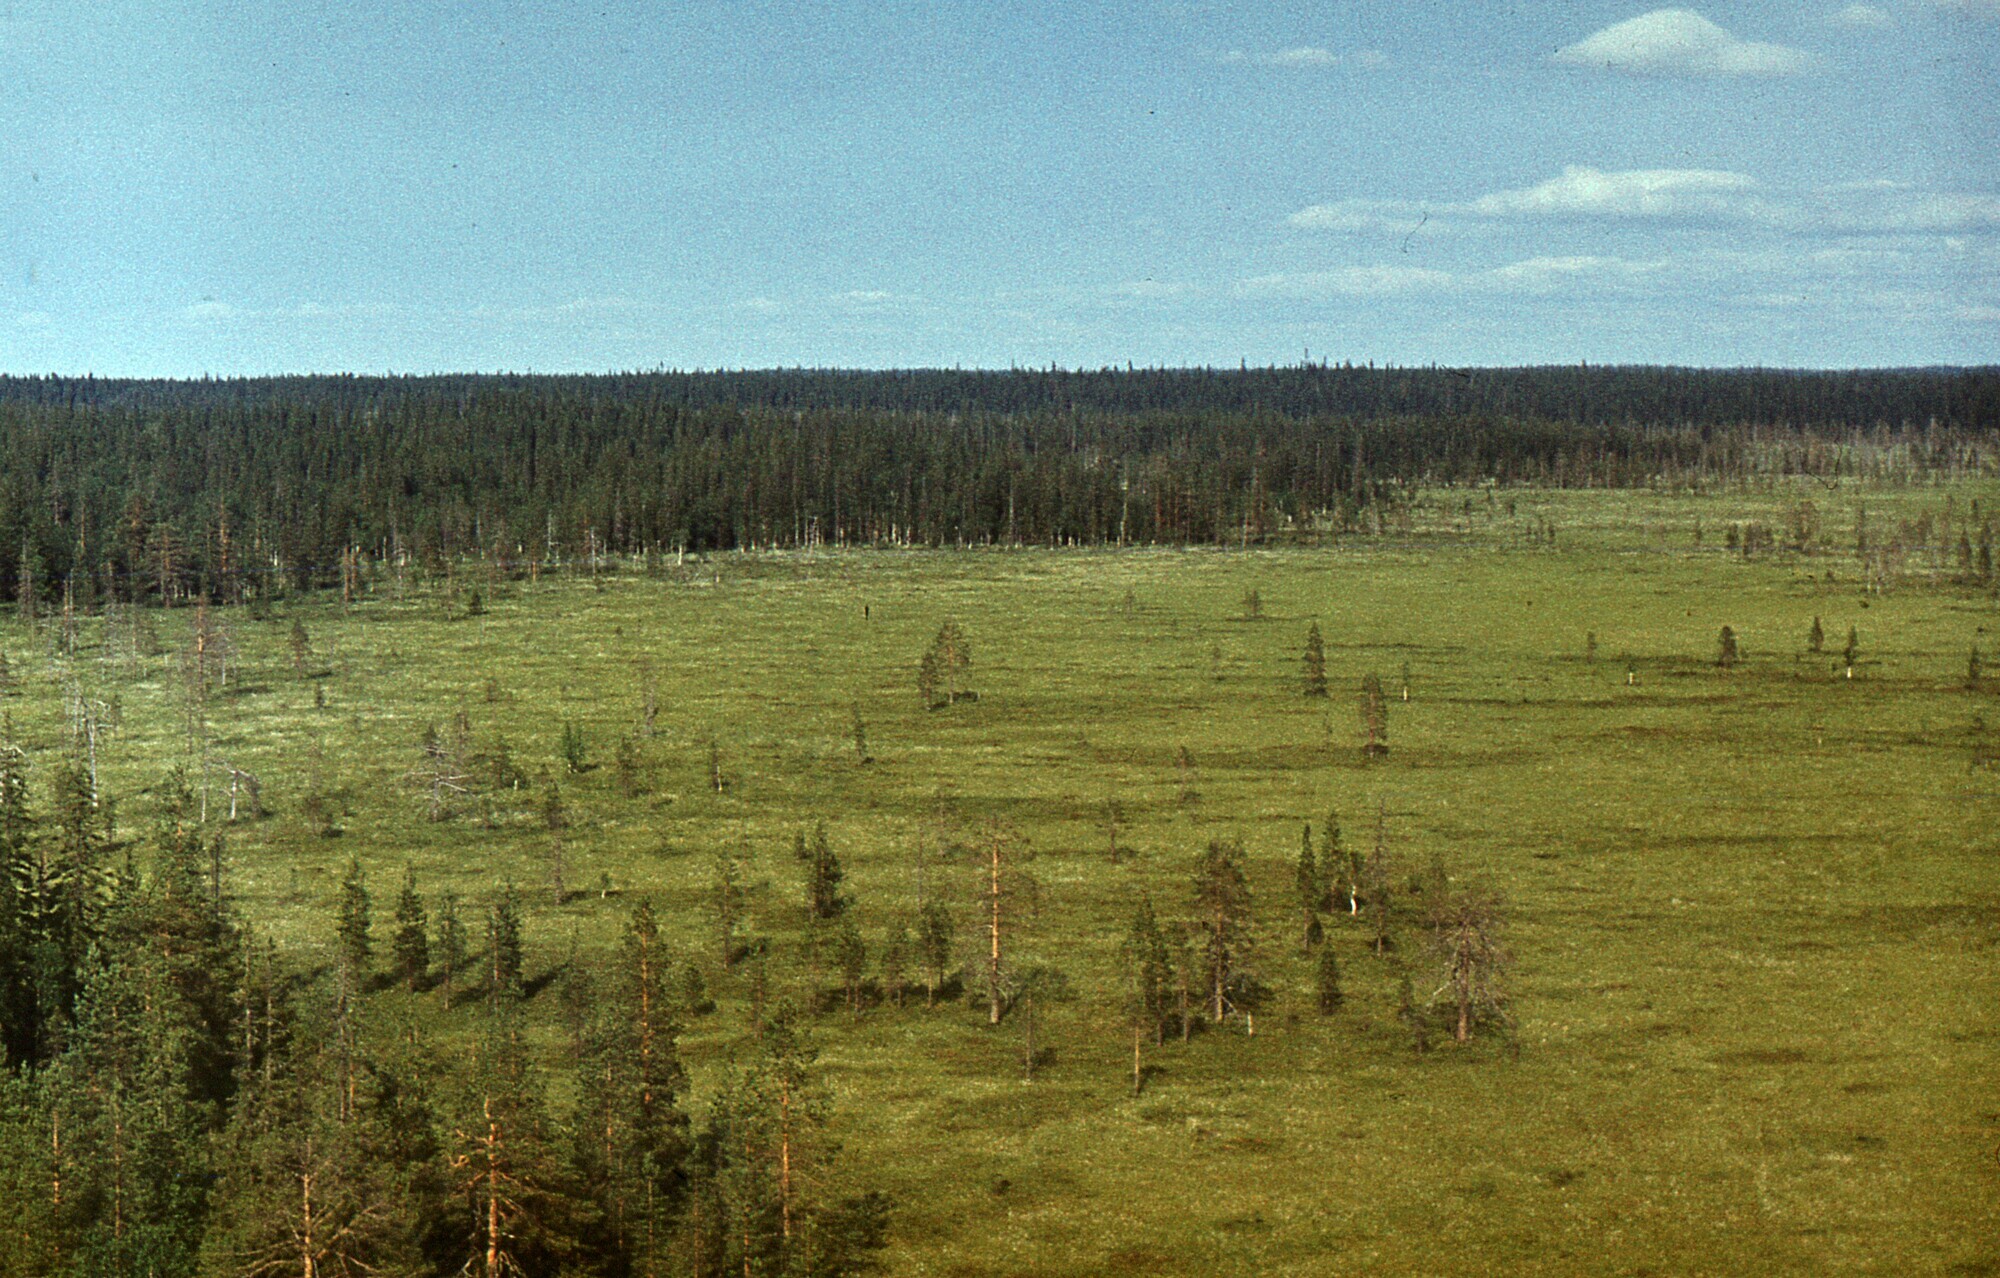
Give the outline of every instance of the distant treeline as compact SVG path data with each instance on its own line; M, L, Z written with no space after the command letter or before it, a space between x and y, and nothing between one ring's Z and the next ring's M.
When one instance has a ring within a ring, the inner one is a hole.
M16 598L25 579L45 602L67 589L86 597L233 596L253 581L307 589L336 584L355 557L439 563L471 556L564 563L599 554L840 543L936 545L1262 542L1369 528L1425 485L1682 486L1786 475L1901 480L1990 469L2000 411L2000 368L1808 373L1585 366L1495 370L1308 365L1275 369L786 371L554 376L324 377L183 381L0 377L0 582Z

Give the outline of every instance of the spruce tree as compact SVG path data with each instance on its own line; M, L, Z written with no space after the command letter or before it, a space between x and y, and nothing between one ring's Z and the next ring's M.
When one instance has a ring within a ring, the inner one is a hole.
M513 884L509 882L489 908L487 933L486 988L489 1006L497 1009L505 1006L520 995L524 964L521 921L518 893Z
M1295 874L1295 884L1304 918L1303 933L1303 946L1309 950L1320 942L1324 932L1319 917L1327 894L1323 874L1314 847L1310 823L1303 827Z
M1304 695L1310 698L1324 698L1329 695L1326 674L1324 644L1319 625L1315 621L1310 624L1306 639L1303 658L1304 674Z
M1337 1011L1344 1000L1341 982L1341 971L1334 947L1329 945L1321 949L1315 967L1315 1000L1318 1011L1325 1016Z
M1858 659L1859 652L1858 641L1858 629L1851 625L1842 654L1842 658L1845 669L1845 678L1852 679L1855 665Z
M456 977L465 964L468 956L468 936L459 912L459 896L448 890L441 895L436 922L435 950L440 972L441 999L447 1008L450 1004Z
M398 976L410 992L416 992L428 976L430 953L427 911L418 890L413 867L407 867L405 879L399 894L395 911L396 931L393 940L393 953Z
M337 915L337 933L340 962L353 989L362 989L368 975L372 950L370 896L366 888L365 874L356 857L351 859L343 881Z
M1808 636L1808 648L1811 653L1818 654L1823 651L1825 637L1820 616L1815 615Z
M832 850L824 822L818 822L814 829L808 870L807 903L810 916L821 921L838 918L847 907L848 901L840 892L843 875L839 862Z
M1739 653L1737 639L1732 627L1725 625L1720 628L1716 665L1725 672L1732 669L1736 665Z

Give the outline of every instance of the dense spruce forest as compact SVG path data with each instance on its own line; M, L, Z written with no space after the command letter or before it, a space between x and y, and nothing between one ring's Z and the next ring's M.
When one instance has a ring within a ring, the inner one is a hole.
M2000 372L1990 368L1859 372L1711 371L1639 367L1472 370L1310 364L1270 369L782 371L563 376L309 377L192 382L0 377L0 582L17 599L25 579L40 598L240 599L250 581L303 589L339 586L363 559L562 561L601 554L836 544L1266 544L1384 525L1421 487L1491 481L1563 487L1695 486L1770 475L1913 477L1978 472L1992 463L1991 430L2000 419Z

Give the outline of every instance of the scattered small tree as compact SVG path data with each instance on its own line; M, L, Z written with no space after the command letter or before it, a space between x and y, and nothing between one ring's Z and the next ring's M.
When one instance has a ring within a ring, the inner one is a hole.
M572 822L558 786L551 782L544 794L540 809L541 820L549 837L548 858L552 891L558 905L567 900L566 881L566 833Z
M294 619L289 636L289 648L292 666L296 675L302 678L307 675L311 656L310 638L302 620Z
M946 619L931 646L933 684L932 697L927 703L949 705L965 699L974 699L974 694L960 686L970 666L971 652L969 641L955 619ZM936 698L936 679L941 679L943 684L941 703ZM920 687L924 676L920 669Z
M1323 929L1319 916L1327 895L1324 874L1314 847L1311 827L1309 823L1303 827L1295 875L1295 881L1304 918L1302 945L1308 951L1322 941Z
M1845 677L1851 680L1859 656L1858 637L1858 629L1851 625L1842 654L1842 658L1845 670Z
M926 1007L933 1007L938 989L942 986L951 967L955 949L955 932L948 909L942 902L933 900L924 905L919 914L916 942L923 966L926 983Z
M1245 619L1256 620L1263 616L1263 602L1258 589L1252 588L1245 593L1242 602L1242 608Z
M1386 720L1387 714L1385 698L1380 678L1371 671L1363 678L1359 700L1359 710L1365 738L1363 749L1364 758L1377 758L1388 754Z
M1982 658L1978 645L1973 645L1970 650L1967 664L1966 683L1967 689L1975 692L1980 690L1983 674Z
M1039 1055L1036 1039L1039 1012L1045 1005L1070 1001L1074 996L1067 972L1047 964L1035 963L1023 966L1013 977L1013 1000L1023 1027L1023 1056L1024 1078L1032 1082Z
M468 954L468 936L459 912L459 898L455 892L447 891L441 894L436 922L435 950L440 972L441 1001L449 1007L457 974L465 965Z
M564 720L559 745L559 753L568 772L575 775L584 772L588 766L588 742L581 728L574 721Z
M833 962L841 976L846 1004L850 1012L858 1014L861 1009L862 991L866 971L867 947L851 914L842 914L836 927L833 939Z
M1729 671L1737 664L1739 652L1737 638L1731 626L1723 625L1720 631L1716 664L1721 670Z
M927 710L939 708L943 703L939 696L941 677L940 665L935 646L925 652L920 660L917 676L917 688L922 706Z
M1243 850L1238 840L1211 840L1197 866L1194 879L1193 905L1196 925L1202 938L1206 997L1212 1021L1219 1024L1229 1009L1227 992L1242 953L1250 942L1251 896L1242 866Z
M807 903L809 914L815 920L831 920L840 917L850 904L840 891L844 875L838 860L831 847L825 823L820 821L814 828L808 865Z
M1315 621L1310 624L1306 639L1303 658L1304 672L1304 695L1310 698L1324 698L1328 696L1324 644L1319 625Z
M1317 1009L1322 1015L1330 1015L1336 1012L1345 1000L1341 984L1341 971L1334 947L1326 946L1320 950L1315 967L1315 1001Z
M635 798L644 794L646 790L642 749L639 741L635 736L628 734L620 737L614 751L614 763L615 783L620 794L627 798Z
M1822 652L1824 647L1825 637L1820 616L1815 615L1808 635L1808 648L1811 653L1818 654Z
M873 762L869 751L866 728L858 703L853 709L851 724L851 734L857 763L864 765Z

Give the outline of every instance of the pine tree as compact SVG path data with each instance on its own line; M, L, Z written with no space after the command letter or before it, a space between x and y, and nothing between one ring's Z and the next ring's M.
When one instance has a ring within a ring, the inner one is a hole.
M955 620L947 619L942 625L932 647L937 657L937 670L944 682L944 703L948 705L971 697L971 693L960 686L966 675L971 661L971 651L969 641Z
M1378 757L1388 752L1386 723L1386 702L1379 677L1371 671L1362 680L1359 708L1365 738L1363 752L1366 757Z
M489 1007L499 1008L507 1005L520 995L524 963L519 899L515 887L509 882L489 909L487 935L486 988Z
M295 618L289 634L289 648L292 665L296 675L302 678L307 674L311 655L311 648L309 636L302 620Z
M940 662L935 646L925 652L920 660L917 676L917 689L921 704L925 710L935 709L944 703L940 700L939 691L942 674Z
M907 986L907 968L913 949L913 942L909 928L899 924L891 935L884 949L881 965L881 980L883 996L890 1004L898 1008L902 1008Z
M365 874L356 858L351 858L342 886L337 918L337 932L340 962L353 988L359 989L366 983L372 953L370 899L365 883Z
M1326 946L1321 949L1315 967L1315 1000L1318 1011L1325 1016L1337 1011L1344 1000L1341 984L1341 971L1334 947Z
M1195 920L1203 941L1203 972L1211 1020L1219 1024L1229 1009L1228 990L1242 952L1250 940L1251 897L1242 866L1243 852L1239 841L1211 840L1197 867L1194 880L1193 905Z
M1310 698L1324 698L1329 695L1326 674L1324 643L1317 621L1310 624L1305 643L1303 660L1304 670L1304 695Z
M471 1079L457 1105L450 1160L458 1198L466 1207L467 1238L445 1271L474 1278L520 1278L532 1274L573 1272L595 1218L560 1150L532 1071L528 1068L515 1011L509 1005L493 1018L479 1041Z
M847 907L849 901L839 893L844 874L832 849L824 822L818 822L814 829L809 863L807 901L809 914L813 919L830 920L839 917Z
M566 859L565 835L570 823L570 818L558 787L552 782L544 794L540 809L542 821L549 838L548 857L551 890L558 906L567 900L567 891L565 879Z
M1811 653L1818 654L1823 651L1825 639L1820 616L1815 615L1808 636L1808 648Z
M1859 653L1857 628L1851 625L1842 654L1842 658L1845 669L1845 678L1852 679L1854 669Z
M1723 625L1720 632L1716 665L1725 672L1733 669L1738 659L1738 647L1737 638L1731 626Z
M465 965L468 955L468 936L460 916L458 894L448 890L441 895L436 922L435 951L440 971L441 1000L446 1007L450 1007L456 976Z
M867 949L851 914L843 914L835 929L832 943L834 964L841 975L846 1003L849 1011L858 1014L861 1009L862 987L866 969Z
M427 911L418 890L413 867L408 867L395 910L396 931L393 942L393 952L398 975L410 992L416 992L428 975L430 954Z
M1359 875L1362 898L1367 911L1371 934L1371 946L1377 954L1386 954L1393 946L1392 930L1395 913L1387 830L1385 801L1378 800L1374 842Z
M1319 917L1327 895L1324 875L1315 851L1310 823L1303 827L1295 874L1295 883L1304 917L1303 944L1307 951L1320 943L1324 932Z
M619 1250L637 1261L634 1272L646 1272L665 1258L675 1216L685 1193L690 1137L682 1101L688 1085L677 1047L680 1029L667 983L674 967L649 901L642 899L635 907L612 970L610 988L580 1079L579 1159Z
M955 932L949 912L942 902L933 900L925 904L919 914L917 944L924 968L926 980L926 1007L934 1006L937 992L951 966L955 948Z
M1159 925L1149 896L1142 894L1122 948L1121 957L1126 976L1128 1019L1157 1044L1164 1042L1167 1024L1172 1014L1174 969L1171 950L1165 934Z
M1040 1056L1036 1036L1040 1012L1050 1005L1074 1000L1074 993L1068 974L1061 969L1045 963L1030 963L1023 966L1014 974L1012 1004L1016 1009L1023 1028L1023 1070L1025 1080L1032 1081Z

